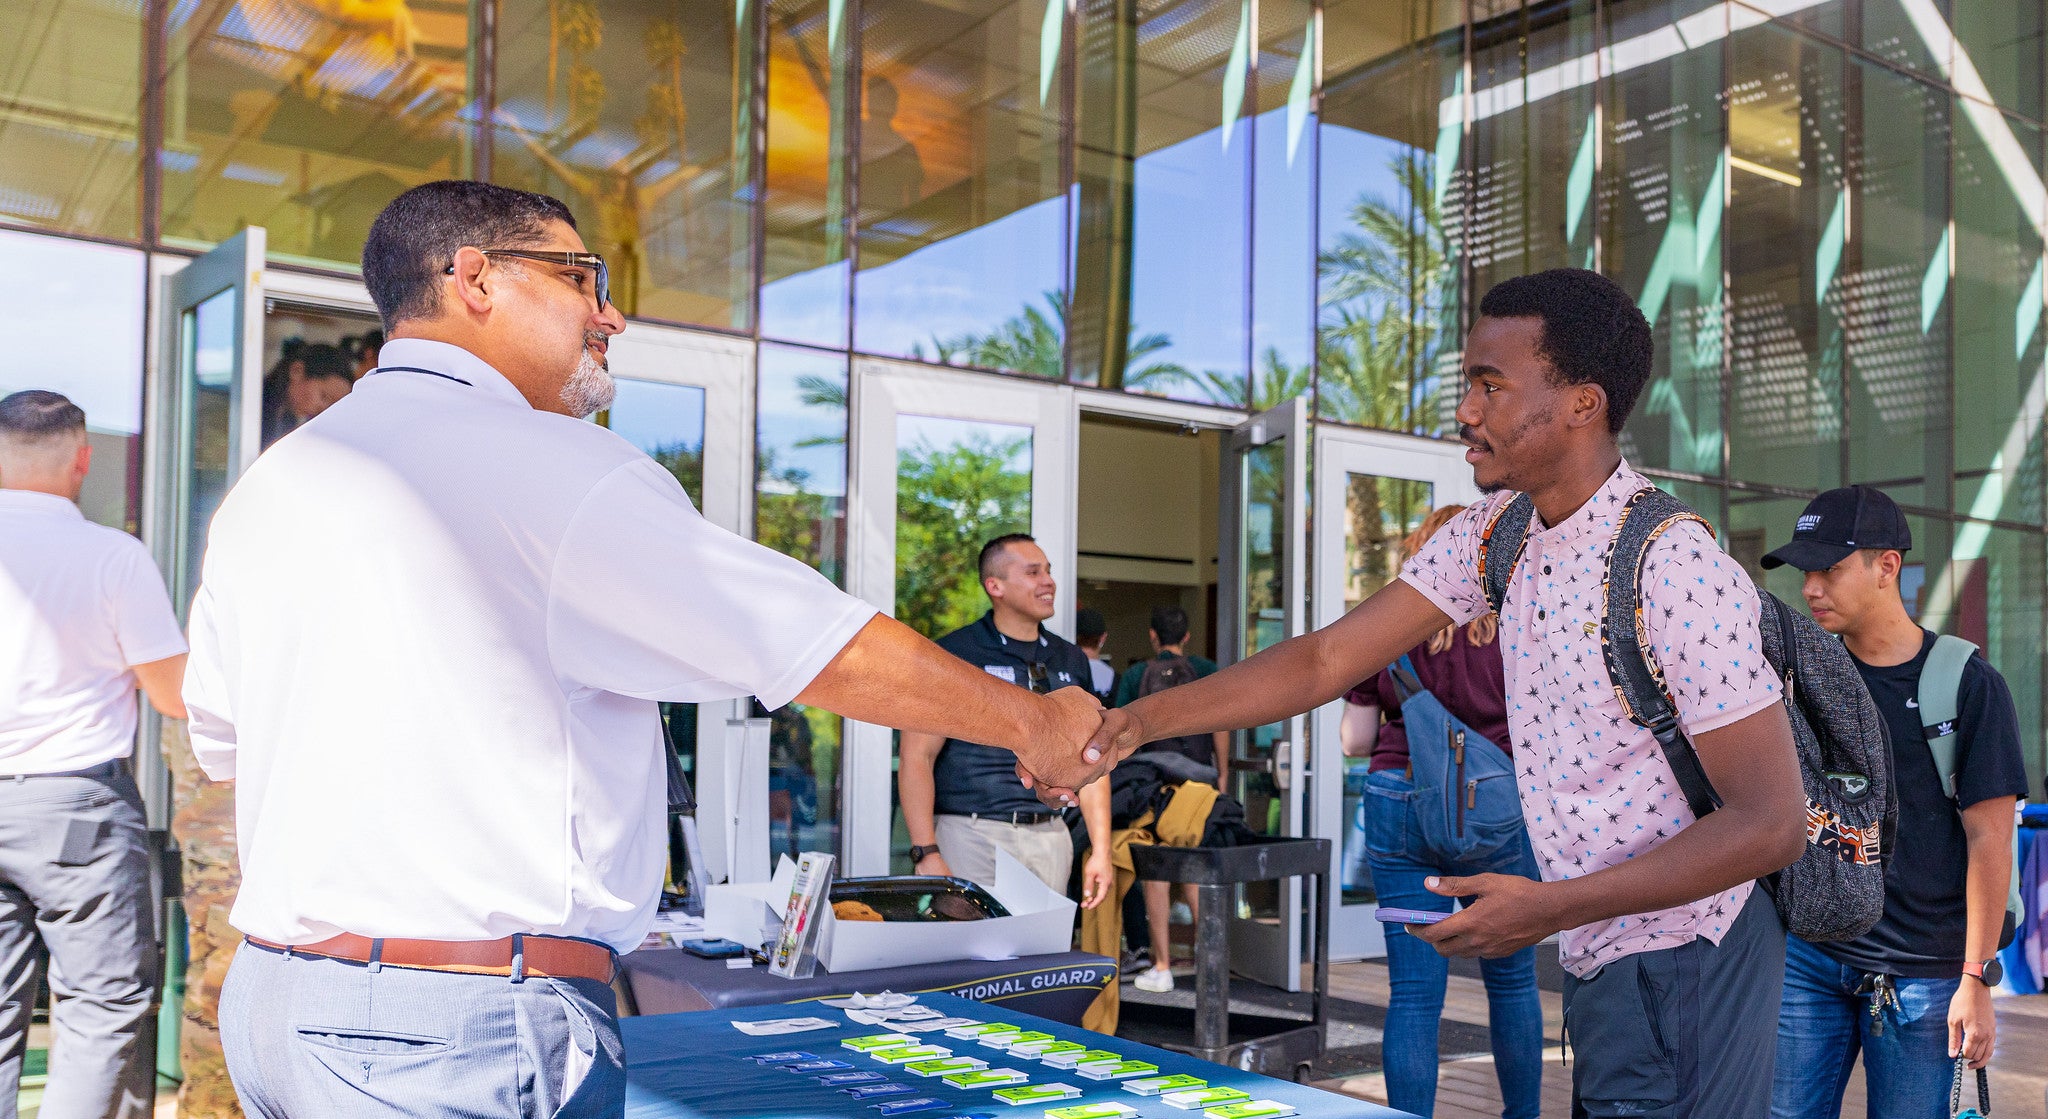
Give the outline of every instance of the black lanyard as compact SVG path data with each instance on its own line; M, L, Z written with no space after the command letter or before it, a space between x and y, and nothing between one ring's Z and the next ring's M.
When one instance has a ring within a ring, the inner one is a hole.
M471 382L449 374L424 368L399 366L380 366L370 371L369 375L390 371L419 373L452 381L467 387L474 387Z

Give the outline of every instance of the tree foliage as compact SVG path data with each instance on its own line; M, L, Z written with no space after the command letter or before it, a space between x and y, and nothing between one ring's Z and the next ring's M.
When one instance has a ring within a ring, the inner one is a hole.
M1004 534L1031 530L1031 474L1028 464L1019 469L1019 458L1029 454L1029 436L999 438L978 432L957 444L940 448L925 440L899 453L897 505L897 617L928 637L938 637L978 618L987 607L975 564L985 541Z

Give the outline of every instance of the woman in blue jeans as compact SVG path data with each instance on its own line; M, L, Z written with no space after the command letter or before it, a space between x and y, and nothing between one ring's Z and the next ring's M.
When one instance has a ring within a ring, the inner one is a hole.
M1348 693L1342 734L1347 754L1372 758L1359 810L1367 860L1379 906L1450 912L1455 900L1429 892L1422 883L1429 876L1504 873L1538 877L1532 847L1519 820L1488 833L1477 852L1460 859L1431 848L1416 820L1419 812L1399 694L1390 670ZM1448 961L1397 923L1385 925L1391 992L1382 1045L1389 1104L1422 1116L1433 1115L1438 1071L1438 1034L1448 975ZM1509 747L1504 676L1495 620L1490 614L1463 627L1448 628L1408 655L1420 683L1453 715L1506 751ZM1534 946L1502 959L1482 960L1481 969L1488 995L1491 1045L1504 1103L1503 1119L1538 1119L1544 1026L1535 973ZM1403 543L1403 556L1411 555L1463 506L1437 508Z

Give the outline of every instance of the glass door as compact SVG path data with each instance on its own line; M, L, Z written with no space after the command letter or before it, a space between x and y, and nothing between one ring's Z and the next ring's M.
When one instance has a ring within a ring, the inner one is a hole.
M1469 502L1478 496L1458 444L1395 434L1322 426L1316 430L1314 608L1316 626L1327 626L1399 575L1400 544L1440 504ZM1342 699L1313 712L1313 772L1327 779L1311 782L1312 834L1332 840L1337 904L1331 918L1331 958L1357 959L1384 955L1383 929L1372 917L1375 901L1365 857L1360 801L1369 758L1346 758L1342 740L1345 703Z
M940 370L901 362L857 358L854 369L849 586L853 592L933 639L979 618L988 608L975 568L985 541L1010 532L1030 532L1050 559L1059 588L1048 629L1071 638L1074 612L1076 405L1071 387L1012 378ZM849 875L876 875L907 868L908 837L900 822L895 789L896 740L893 729L848 721L845 752L847 825L843 848Z
M182 619L199 581L208 523L232 483L261 450L261 357L264 341L263 269L266 239L264 229L251 226L187 265L167 282L174 372L170 548L173 598Z
M1218 660L1227 666L1302 632L1305 622L1307 403L1301 398L1255 416L1229 432L1221 474L1221 544L1219 552ZM1228 791L1244 805L1247 825L1255 832L1276 837L1305 835L1303 809L1306 778L1303 717L1234 733ZM1241 975L1288 991L1300 991L1304 920L1300 879L1239 886L1230 928L1231 966Z
M618 388L612 406L595 420L628 440L673 474L707 521L743 536L750 534L753 409L751 345L737 340L636 323L611 341L607 357ZM749 700L703 704L661 703L662 719L698 799L699 838L708 881L759 881L768 878L776 841L791 842L792 816L771 812L769 757Z

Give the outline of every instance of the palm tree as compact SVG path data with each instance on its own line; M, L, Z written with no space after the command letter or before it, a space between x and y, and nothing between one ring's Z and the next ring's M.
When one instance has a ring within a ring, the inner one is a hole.
M916 360L948 364L965 364L1056 380L1063 379L1067 310L1064 294L1056 290L1042 293L1044 307L1029 305L987 334L968 332L950 339L932 338L933 354L927 357L923 344L913 344L908 355ZM1185 368L1173 362L1140 363L1142 359L1172 346L1171 337L1160 333L1138 335L1134 325L1127 353L1126 387L1135 387L1146 382L1165 383L1189 376Z
M1350 208L1351 225L1318 259L1323 315L1318 342L1324 415L1341 421L1399 430L1432 428L1433 369L1457 278L1435 193L1428 156L1411 150L1394 157L1390 164L1398 195L1392 200L1363 195Z

